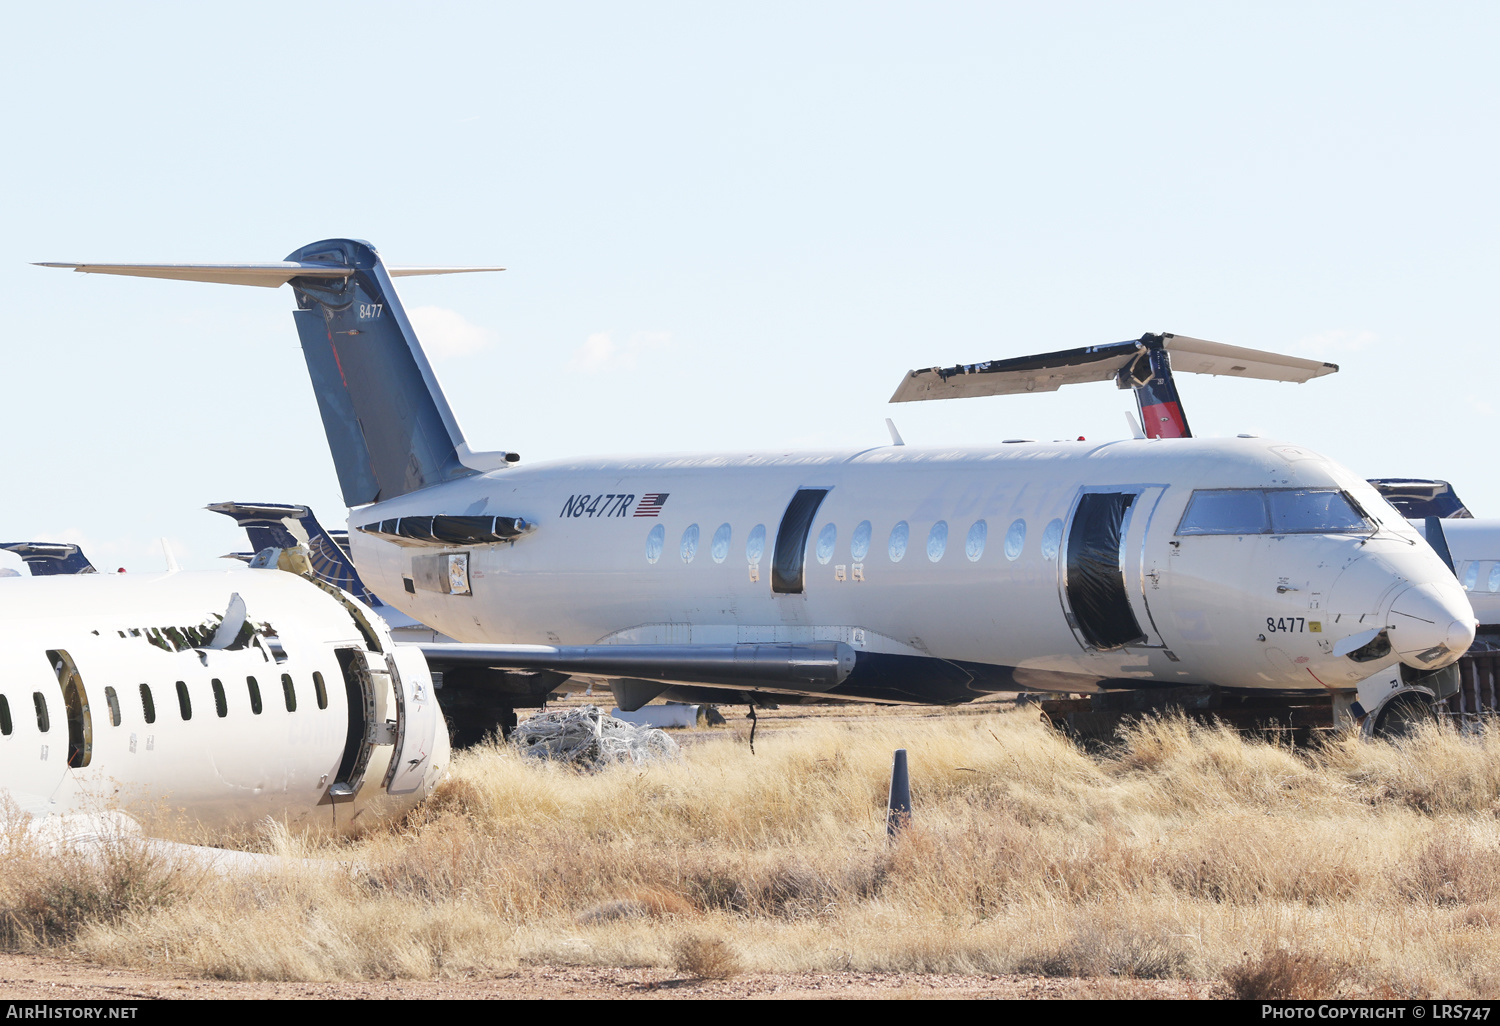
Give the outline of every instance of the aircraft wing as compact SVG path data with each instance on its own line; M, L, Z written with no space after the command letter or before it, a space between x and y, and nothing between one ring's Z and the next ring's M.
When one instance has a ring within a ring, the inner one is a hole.
M429 643L417 644L432 669L441 672L463 669L551 671L572 675L633 679L739 688L766 688L819 694L837 687L855 669L855 649L841 642L818 642L804 644L653 645L541 646L537 645Z
M904 377L890 401L900 402L1051 391L1068 384L1112 380L1123 381L1122 387L1130 387L1126 377L1149 350L1160 349L1173 355L1173 370L1189 372L1284 381L1301 382L1337 371L1336 364L1233 346L1174 334L1146 335L1136 340L1002 360L912 370Z

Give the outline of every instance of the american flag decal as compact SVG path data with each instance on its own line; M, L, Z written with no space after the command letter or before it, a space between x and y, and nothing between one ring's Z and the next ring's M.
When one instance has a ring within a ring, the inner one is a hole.
M669 493L646 494L638 504L634 513L634 517L657 517L661 509L668 497Z

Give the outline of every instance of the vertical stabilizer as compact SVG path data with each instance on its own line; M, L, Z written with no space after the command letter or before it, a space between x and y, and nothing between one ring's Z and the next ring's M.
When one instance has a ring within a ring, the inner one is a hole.
M458 453L464 438L376 251L369 244L352 240L330 240L303 247L286 259L300 263L341 265L354 271L347 278L291 277L298 304L295 319L346 505L351 507L383 500L476 472L463 464Z

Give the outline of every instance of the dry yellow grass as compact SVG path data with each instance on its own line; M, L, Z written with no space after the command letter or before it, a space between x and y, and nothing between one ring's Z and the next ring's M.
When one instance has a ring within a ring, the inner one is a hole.
M297 838L267 826L263 850L354 861L357 874L288 870L270 877L191 878L149 865L128 900L71 906L66 926L5 931L7 945L230 979L431 978L534 961L688 968L693 944L717 939L733 970L991 972L1221 981L1222 993L1370 996L1495 996L1500 984L1500 738L1465 739L1434 729L1398 746L1349 740L1306 755L1173 719L1142 725L1111 755L1088 756L1023 713L814 725L762 737L754 756L728 736L687 747L683 762L586 774L525 762L494 746L459 754L450 780L410 822L350 842ZM30 861L17 849L0 866L0 912L18 924L71 860ZM884 803L892 749L910 750L915 822L894 845L884 838Z

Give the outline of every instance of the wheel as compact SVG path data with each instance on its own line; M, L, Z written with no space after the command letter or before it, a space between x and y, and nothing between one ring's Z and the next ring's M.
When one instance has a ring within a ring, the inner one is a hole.
M1394 696L1378 711L1372 735L1388 740L1399 740L1413 735L1421 725L1436 723L1437 717L1433 704L1427 695L1415 692Z

